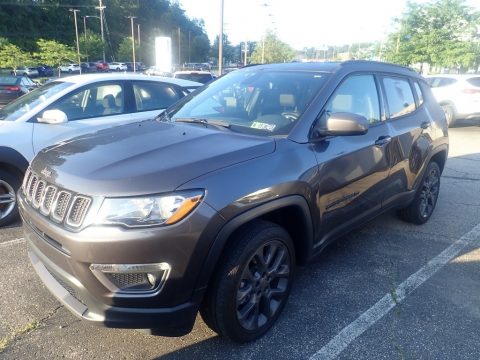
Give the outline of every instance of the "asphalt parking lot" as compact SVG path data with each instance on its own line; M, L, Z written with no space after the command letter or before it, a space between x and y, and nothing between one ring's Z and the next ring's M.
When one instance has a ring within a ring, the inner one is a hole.
M450 131L450 154L442 179L440 195L436 210L429 222L421 227L399 221L393 212L384 215L333 244L320 256L306 266L298 269L292 294L283 314L271 332L255 343L243 345L232 344L218 337L198 318L192 334L178 338L153 337L136 331L98 328L78 320L56 301L41 283L29 263L20 225L0 230L0 359L283 359L479 359L480 349L480 121L473 126L465 121Z

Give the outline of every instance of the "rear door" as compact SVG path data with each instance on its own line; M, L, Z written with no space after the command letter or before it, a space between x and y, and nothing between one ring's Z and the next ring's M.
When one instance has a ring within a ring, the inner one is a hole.
M330 238L350 230L354 225L376 214L381 208L384 189L384 184L387 179L390 168L388 153L391 143L391 138L387 124L383 120L382 104L377 80L374 74L368 73L349 75L337 88L324 109L323 117L336 112L345 112L354 113L366 117L369 123L369 129L366 135L352 136L339 136L331 137L319 142L315 146L315 151L319 165L317 204L320 217L320 223L317 246L321 245Z
M392 139L391 150L389 155L392 166L389 177L388 185L385 190L384 206L388 206L400 196L413 189L420 173L425 165L429 149L435 134L432 125L433 120L424 103L424 99L419 80L401 76L384 74L380 79L385 96L387 113L387 122Z

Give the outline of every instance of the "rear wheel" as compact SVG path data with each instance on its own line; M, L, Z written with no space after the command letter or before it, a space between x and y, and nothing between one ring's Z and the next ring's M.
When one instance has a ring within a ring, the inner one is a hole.
M288 233L282 228L275 224L264 221L258 221L251 224L235 237L231 242L232 246L224 256L200 310L202 317L208 326L221 335L237 342L246 342L256 340L267 332L276 321L287 301L292 286L295 261L294 247Z
M399 215L403 220L417 224L422 224L428 221L434 210L437 202L440 186L440 169L436 162L430 162L427 167L420 185L411 204L405 208L399 211Z
M17 206L16 201L16 194L21 185L21 175L8 171L4 170L0 170L0 227L11 224L19 219L19 215Z
M442 107L445 114L447 122L448 127L454 127L456 121L456 117L455 110L453 106L448 104L442 105Z

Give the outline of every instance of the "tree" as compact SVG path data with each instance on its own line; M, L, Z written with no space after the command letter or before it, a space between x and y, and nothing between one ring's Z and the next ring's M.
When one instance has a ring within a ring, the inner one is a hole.
M103 48L101 36L88 30L87 29L87 34L80 37L79 42L80 40L80 49L83 54L84 58L88 60L93 59L101 59L103 54Z
M119 61L125 61L129 62L133 61L132 50L132 38L130 37L125 37L120 43L117 52L117 57ZM138 41L135 41L135 51L136 61L139 61L138 54L139 44L138 46Z
M59 43L53 40L38 39L37 44L39 51L34 54L34 56L40 63L48 65L53 67L57 67L67 62L76 62L77 54L73 49L64 44Z
M397 22L398 30L391 34L387 43L386 57L390 61L406 65L417 63L427 63L432 66L458 68L467 68L473 65L479 54L475 42L479 40L477 28L480 24L480 13L465 5L464 0L436 0L435 2L422 4L408 3L406 12Z
M3 42L3 45L0 46L0 67L7 68L11 68L15 70L22 65L33 65L33 59L30 53L24 51L17 46L12 44Z
M275 33L268 31L264 36L264 40L258 43L251 57L251 63L262 63L262 58L264 63L271 63L288 62L292 60L295 56L295 51L287 44L283 42L277 37Z
M222 52L224 64L226 64L230 63L234 61L235 55L235 50L228 38L228 37L225 33L223 36L223 43ZM218 62L219 48L219 36L216 36L212 47L211 48L210 54L211 58L216 59Z

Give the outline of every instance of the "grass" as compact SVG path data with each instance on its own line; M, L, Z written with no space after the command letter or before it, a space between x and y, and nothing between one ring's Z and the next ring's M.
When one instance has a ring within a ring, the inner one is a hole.
M34 320L21 328L15 331L11 334L10 335L3 338L0 338L0 353L4 351L17 337L30 332L36 329L40 326L40 322Z

